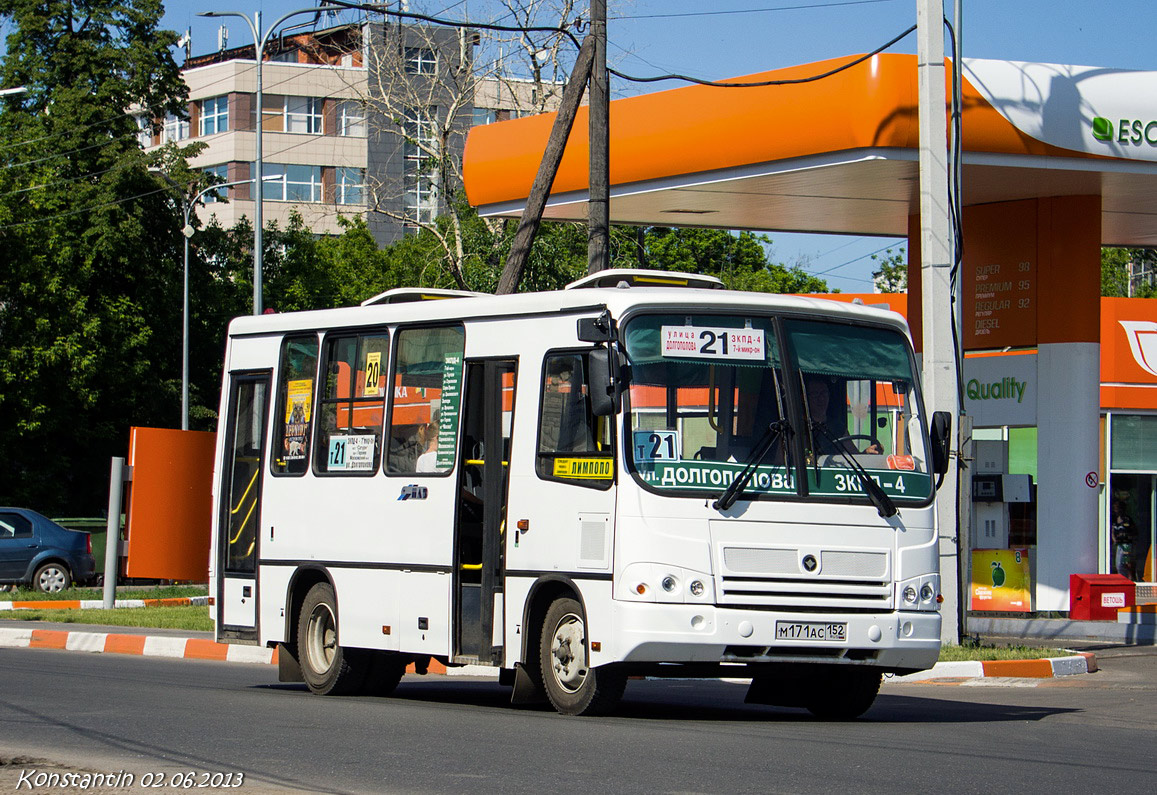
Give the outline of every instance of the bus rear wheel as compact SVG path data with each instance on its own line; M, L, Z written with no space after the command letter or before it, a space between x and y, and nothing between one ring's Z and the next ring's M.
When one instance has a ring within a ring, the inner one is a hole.
M365 680L369 661L360 650L342 648L338 643L338 628L336 600L332 586L325 581L314 585L308 592L302 605L298 625L298 648L303 678L311 691L320 695L342 695L357 692Z
M806 697L806 708L815 716L823 720L852 720L863 714L872 706L881 686L882 674L878 671L865 668L848 667L834 669L821 677L817 677Z
M616 706L624 691L626 678L621 671L611 666L591 668L588 660L584 613L580 604L572 598L560 598L552 603L544 620L540 642L540 663L543 683L548 699L558 712L567 715L604 715Z

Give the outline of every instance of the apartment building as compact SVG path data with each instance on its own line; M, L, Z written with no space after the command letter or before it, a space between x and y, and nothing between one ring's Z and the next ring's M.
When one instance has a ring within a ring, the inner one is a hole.
M277 38L267 45L262 70L263 213L267 224L275 221L284 228L295 210L315 233L340 233L339 216L364 215L379 245L388 245L442 212L447 176L442 170L459 164L466 133L473 124L506 119L542 102L526 80L478 80L473 73L473 50L479 41L472 32L434 26L380 23L341 26ZM149 119L138 117L141 145L147 149L171 142L203 141L207 147L190 162L228 182L252 179L256 154L256 68L251 44L187 58L182 74L189 88L188 118L166 117L154 134ZM225 227L254 216L254 186L246 184L222 190L228 202L213 201L211 194L197 211L203 223L214 217ZM557 106L557 98L547 98L546 106Z

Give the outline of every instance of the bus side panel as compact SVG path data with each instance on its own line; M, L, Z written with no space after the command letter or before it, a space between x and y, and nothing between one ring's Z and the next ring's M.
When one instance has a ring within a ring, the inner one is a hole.
M334 567L328 571L334 583L340 620L339 627L339 643L344 647L350 647L398 650L402 634L399 625L399 600L403 593L403 572L371 569L345 569Z
M258 565L258 592L261 596L259 608L260 641L262 645L269 645L276 642L294 642L296 638L296 627L287 627L288 604L286 603L290 581L295 569L289 566L280 566Z

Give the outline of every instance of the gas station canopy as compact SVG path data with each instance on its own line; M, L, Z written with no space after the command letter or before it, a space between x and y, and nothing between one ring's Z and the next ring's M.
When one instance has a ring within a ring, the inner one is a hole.
M610 110L610 214L612 223L903 236L918 209L917 72L915 55L881 54L831 77L807 83L751 88L692 86L613 101ZM967 59L963 60L963 202L966 206L1056 196L1101 196L1101 242L1106 245L1157 246L1157 110L1151 101L1157 73L1090 67ZM553 113L472 128L465 151L464 172L468 200L485 216L513 216L522 211L553 124ZM586 107L577 116L544 218L582 220L587 213L588 155ZM851 59L845 58L752 75L732 82L794 79L823 73Z

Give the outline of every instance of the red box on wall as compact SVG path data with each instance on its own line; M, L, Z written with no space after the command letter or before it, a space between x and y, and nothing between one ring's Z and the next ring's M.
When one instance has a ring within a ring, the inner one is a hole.
M1135 583L1120 574L1070 574L1070 620L1117 620L1118 609L1135 606Z

